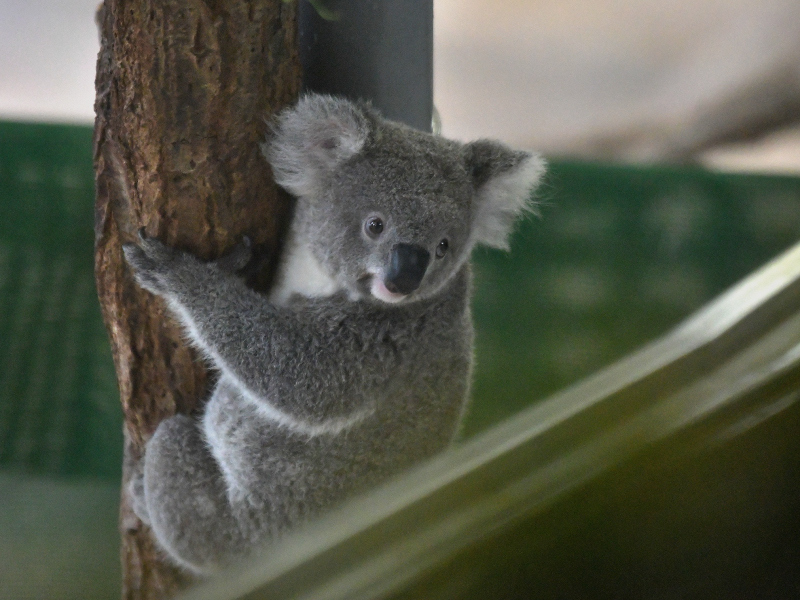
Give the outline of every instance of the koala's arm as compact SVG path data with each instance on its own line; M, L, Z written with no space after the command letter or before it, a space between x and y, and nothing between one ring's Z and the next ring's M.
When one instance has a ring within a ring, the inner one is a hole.
M125 244L125 256L141 286L164 299L171 311L185 328L193 343L250 398L260 403L278 419L285 417L313 427L335 425L362 418L369 412L375 386L381 383L369 380L386 364L358 369L345 369L341 365L390 360L387 349L382 349L376 335L366 339L341 314L327 315L313 308L302 313L270 303L266 297L249 289L231 271L242 266L249 256L249 250L243 245L221 261L205 263L186 253L172 249L155 239L142 236L140 245Z

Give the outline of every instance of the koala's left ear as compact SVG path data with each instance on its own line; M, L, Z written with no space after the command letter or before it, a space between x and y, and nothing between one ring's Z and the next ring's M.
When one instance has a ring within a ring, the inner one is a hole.
M473 227L476 243L507 250L509 246L508 241L515 220L522 214L533 209L531 194L540 181L545 169L545 161L539 156L523 151L514 150L498 142L487 140L479 140L466 144L463 149L465 163L476 190Z

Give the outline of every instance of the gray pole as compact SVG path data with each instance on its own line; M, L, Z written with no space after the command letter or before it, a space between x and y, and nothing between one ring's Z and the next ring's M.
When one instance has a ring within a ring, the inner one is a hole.
M309 91L341 95L354 99L370 100L387 118L403 122L424 131L431 131L433 84L433 0L317 0L324 8L323 15L334 14L335 20L324 19L308 0L300 0L298 13L300 54L304 72L304 88Z

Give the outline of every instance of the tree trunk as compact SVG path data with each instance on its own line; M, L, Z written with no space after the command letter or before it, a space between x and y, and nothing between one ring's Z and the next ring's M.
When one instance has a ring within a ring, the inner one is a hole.
M248 269L248 280L256 289L266 290L288 212L288 197L277 189L259 149L270 115L295 100L300 88L300 70L296 44L296 5L278 0L163 0L107 0L98 13L101 41L96 80L95 166L97 191L95 233L96 282L104 319L110 335L125 421L126 442L120 524L122 538L123 598L130 599L166 598L189 583L189 578L164 562L147 529L132 513L126 491L131 465L142 457L144 444L161 420L177 412L195 412L209 389L209 378L198 355L185 345L180 329L170 320L163 303L136 286L122 258L121 243L134 240L138 228L145 227L148 234L208 259L218 256L248 234L254 242L255 257Z

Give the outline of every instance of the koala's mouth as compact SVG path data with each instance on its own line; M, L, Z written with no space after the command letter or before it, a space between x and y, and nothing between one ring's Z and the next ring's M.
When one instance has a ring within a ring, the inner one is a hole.
M370 291L373 297L389 303L394 303L399 302L406 298L409 295L397 292L393 292L387 288L386 284L377 276L372 279Z
M357 280L364 294L372 297L383 302L392 303L398 303L406 298L410 295L389 290L380 276L372 273L366 273Z

